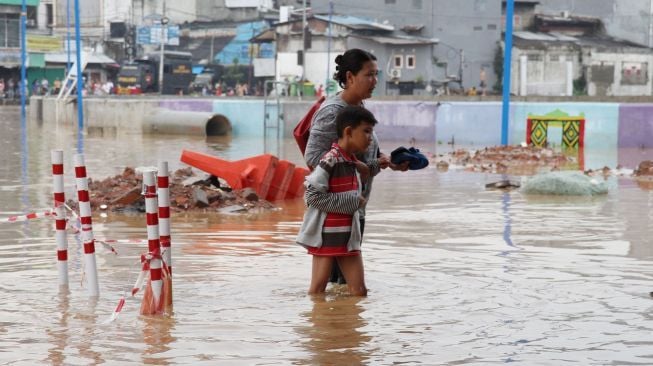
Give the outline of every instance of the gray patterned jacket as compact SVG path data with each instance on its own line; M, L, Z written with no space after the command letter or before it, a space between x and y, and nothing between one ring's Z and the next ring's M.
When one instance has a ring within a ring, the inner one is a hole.
M348 105L341 97L340 93L325 100L313 117L310 133L305 152L305 159L308 166L312 167L316 167L321 159L330 149L333 142L337 140L337 135L335 121L338 112ZM373 181L373 177L377 175L380 171L378 157L380 153L378 139L374 132L372 141L366 153L357 156L357 158L367 164L370 169L370 176L364 187L362 194L364 198L369 199ZM365 218L365 206L360 207L360 217Z

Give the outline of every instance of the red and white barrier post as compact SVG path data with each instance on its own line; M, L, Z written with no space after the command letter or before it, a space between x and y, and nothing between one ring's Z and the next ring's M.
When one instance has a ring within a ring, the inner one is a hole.
M99 289L95 251L94 237L92 229L91 207L89 197L88 186L88 182L83 154L74 154L74 161L77 192L78 196L81 226L81 235L84 251L85 266L88 290L90 296L99 296Z
M168 164L165 160L161 162L159 162L157 175L158 197L159 228L160 242L162 253L162 257L169 276L172 276L171 248L170 225L170 210L169 179Z
M53 190L55 221L57 252L57 262L59 285L67 287L69 283L68 276L68 249L66 227L66 213L64 205L65 201L64 184L64 180L63 176L64 172L63 160L64 158L63 150L51 150L51 155L53 182Z
M151 315L163 313L163 297L162 262L161 258L159 234L158 211L157 193L155 182L155 171L144 171L143 178L146 212L148 247L148 253L146 256L149 261L150 275L150 288L146 290L141 308L141 314L146 315ZM149 295L151 289L151 299Z

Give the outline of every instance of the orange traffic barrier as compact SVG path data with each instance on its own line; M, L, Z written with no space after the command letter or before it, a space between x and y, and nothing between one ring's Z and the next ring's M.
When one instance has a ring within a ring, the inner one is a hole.
M266 198L271 184L279 161L277 157L269 154L264 154L253 157L228 163L225 168L236 172L241 171L246 173L246 176L244 186L253 188L261 198ZM221 177L219 174L215 176Z
M290 162L285 160L280 160L278 164L266 198L268 201L272 201L281 200L285 199L287 191L292 179L295 168L295 165Z
M294 173L293 171L293 176L287 190L285 198L288 199L302 197L304 193L304 183L305 177L309 174L309 170L304 168L295 168Z
M255 190L259 197L272 201L299 197L303 195L304 189L303 184L304 178L308 173L307 169L297 167L289 161L281 160L271 154L265 154L232 162L210 155L192 151L184 150L181 157L181 161L196 168L223 179L234 189L241 189L249 187Z
M189 165L215 176L222 178L228 182L233 189L241 189L245 187L245 183L248 179L247 176L251 173L251 169L247 171L244 169L239 171L235 170L231 167L231 162L218 158L214 156L192 151L184 150L181 157L181 161Z

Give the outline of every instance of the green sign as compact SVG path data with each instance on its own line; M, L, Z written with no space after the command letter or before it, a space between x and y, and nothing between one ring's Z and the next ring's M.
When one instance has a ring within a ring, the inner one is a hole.
M0 5L14 5L21 6L22 4L22 0L0 0ZM29 6L38 6L40 2L40 0L26 0L26 5Z

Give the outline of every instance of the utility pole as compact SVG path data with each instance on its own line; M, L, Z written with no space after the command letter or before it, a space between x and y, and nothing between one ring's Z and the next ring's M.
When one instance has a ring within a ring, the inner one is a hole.
M161 27L160 44L159 71L159 94L163 94L164 62L164 50L165 46L166 36L165 28L168 22L168 20L165 15L166 11L166 4L165 0L163 0L162 7L162 15L160 23Z
M464 91L463 82L463 77L464 57L464 49L460 49L460 56L459 75L459 83L462 91L463 89Z
M329 2L329 13L328 36L327 59L327 73L324 88L325 95L328 96L330 77L331 77L330 72L330 61L331 53L330 55L331 48L332 26L332 17L334 6L333 1L331 0Z
M505 47L504 54L503 79L502 118L502 125L501 144L506 147L508 143L509 114L511 77L512 40L513 36L514 4L514 0L507 0L506 7L506 26L504 43Z
M650 0L649 9L649 27L648 32L649 30L648 39L648 46L649 48L653 47L653 0Z
M212 33L211 37L210 52L208 63L208 65L212 65L214 62L214 39L215 37L213 33Z
M302 24L302 72L300 82L298 86L298 94L301 98L303 95L303 86L305 77L306 61L306 26L307 28L306 19L306 0L303 0Z

